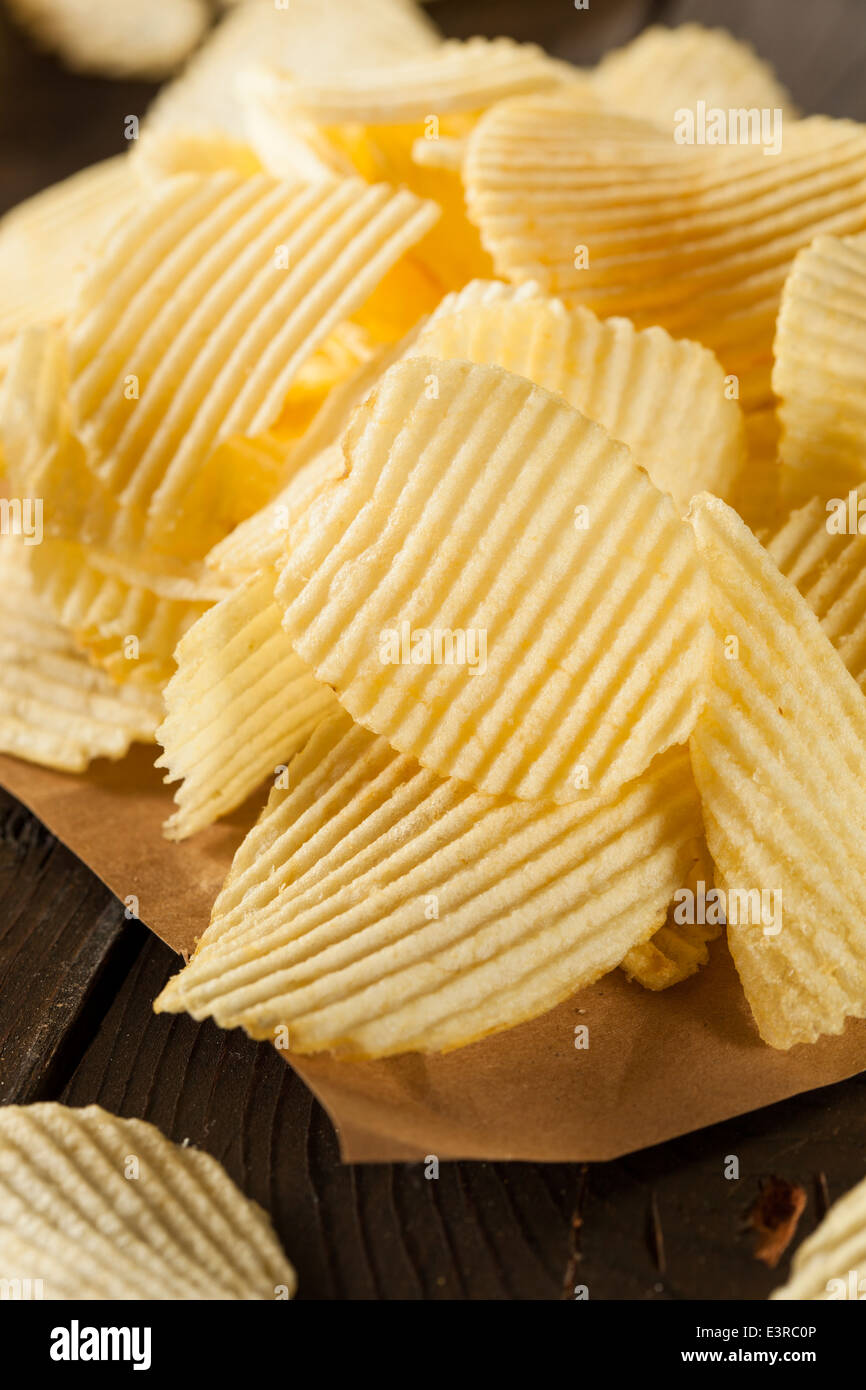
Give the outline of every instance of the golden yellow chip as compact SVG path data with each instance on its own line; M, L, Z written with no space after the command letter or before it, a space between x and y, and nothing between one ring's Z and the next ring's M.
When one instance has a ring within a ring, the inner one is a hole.
M307 74L322 74L380 63L387 66L422 52L435 51L441 41L433 24L413 0L302 0L295 0L280 10L266 2L239 4L225 17L188 64L183 73L161 91L147 115L147 130L170 127L184 131L222 131L242 140L246 138L243 110L237 98L237 74L262 63Z
M117 680L148 688L159 687L174 670L173 651L184 631L226 589L209 574L203 577L200 566L185 567L179 562L133 560L96 548L90 541L113 526L117 504L96 476L88 470L80 443L70 434L66 384L67 372L64 338L55 329L34 327L22 333L17 344L0 403L0 432L15 496L42 500L42 542L30 550L27 567L38 599L75 640Z
M187 968L170 982L157 1001L157 1011L187 1011L304 1053L328 1049L353 1056L381 1056L405 1051L450 1049L538 1015L615 966L659 925L686 869L696 807L693 788L682 776L680 749L662 756L642 778L608 796L565 807L488 797L453 779L443 780L357 726L342 711L319 728L290 768L290 791L274 790L262 818L240 848L207 930Z
M466 307L461 313L438 316L417 338L414 350L420 355L462 359L501 366L557 394L631 448L635 463L646 470L657 487L671 494L682 512L697 491L708 490L729 500L739 481L745 460L743 418L737 402L726 397L724 372L711 352L694 342L673 339L660 327L639 331L626 319L601 320L583 307L568 311L561 301L537 298L524 303L504 299L494 304Z
M863 533L858 529L861 519L866 517L866 484L829 505L816 498L792 514L764 543L781 570L796 586L820 621L825 632L854 678L866 690L866 519L863 520Z
M16 518L22 533L0 541L0 581L4 597L0 612L0 751L64 771L83 771L94 757L121 758L134 741L151 742L163 708L155 693L117 686L102 670L95 668L75 645L68 631L57 622L49 606L35 595L29 570L30 558L38 546L42 515L33 511L33 499L7 499L0 502L4 516Z
M272 427L301 368L334 328L364 304L386 272L436 219L436 209L409 194L353 181L312 186L283 184L264 176L222 174L174 178L114 233L105 253L90 271L68 322L72 424L86 451L88 467L118 501L117 526L102 541L114 548L138 546L196 559L230 527L220 507L221 470L214 479L207 467L221 445L239 436L257 436Z
M788 1281L770 1295L772 1300L821 1301L863 1301L866 1297L866 1181L862 1181L831 1206L817 1228L803 1241L794 1256Z
M321 71L312 74L284 75L281 84L283 110L287 116L301 114L322 127L348 123L368 125L399 125L460 112L478 112L509 96L555 89L564 83L583 93L588 85L587 77L569 64L550 58L538 45L518 43L508 38L489 39L478 37L464 41L450 40L397 64L377 65L365 69L358 65L335 75Z
M273 601L275 574L267 570L253 577L201 617L182 639L176 653L177 671L164 690L166 716L156 735L164 750L156 765L168 769L166 781L184 780L174 797L178 808L164 827L168 838L181 840L241 804L263 779L284 776L285 766L321 720L338 707L332 691L314 678L297 656L281 626L281 612Z
M412 357L389 370L344 437L348 476L327 488L296 526L278 588L285 626L298 653L358 721L441 774L461 777L489 793L564 801L606 792L644 770L658 752L687 738L704 699L708 653L706 582L689 528L621 445L565 403L523 378L487 366Z
M773 386L779 398L784 493L791 501L803 501L815 495L827 498L844 494L866 479L866 254L866 239L821 236L799 253L786 280L777 324Z
M619 111L655 121L670 132L675 126L678 111L703 104L705 109L758 108L762 110L782 109L786 117L796 115L787 92L779 83L771 67L757 57L752 48L723 29L709 29L697 24L684 24L672 29L651 25L624 47L605 54L593 75L595 86L604 103Z
M863 762L866 745L866 701L807 604L734 512L721 501L705 495L692 502L691 516L699 548L710 574L714 657L709 699L691 737L693 767L701 797L708 844L716 867L716 882L726 895L729 946L761 1036L773 1047L784 1048L844 1029L845 1018L866 1016L866 878L862 854L866 809Z
M151 1123L118 1117L95 1105L80 1109L48 1102L0 1108L0 1268L15 1297L61 1300L261 1300L291 1298L298 1282L264 1211L240 1192L219 1162L198 1148L171 1143Z
M74 70L111 77L161 80L180 66L202 37L211 19L207 0L91 0L10 0L10 8L17 21L42 45L58 54L66 66Z
M468 210L500 275L513 280L536 279L546 291L605 315L624 314L641 329L657 323L677 337L692 337L712 348L737 385L743 409L771 406L772 341L782 288L795 253L821 232L854 233L866 230L866 126L819 117L774 126L759 143L717 145L679 144L669 131L627 116L581 111L562 93L509 100L485 113L470 136L464 168Z

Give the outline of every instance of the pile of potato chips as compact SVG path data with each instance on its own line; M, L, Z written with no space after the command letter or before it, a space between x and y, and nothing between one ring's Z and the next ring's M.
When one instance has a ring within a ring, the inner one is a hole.
M127 121L128 152L39 195L0 222L0 443L5 480L0 565L13 600L0 622L0 749L70 772L155 735L177 805L165 833L182 840L266 789L267 803L236 856L195 955L156 1002L297 1050L363 1057L454 1048L535 1016L617 967L651 990L674 985L699 969L723 926L761 1037L784 1049L866 1016L866 538L866 126L797 113L767 65L722 31L653 29L588 72L505 38L444 42L412 0L247 0L233 8L146 115Z

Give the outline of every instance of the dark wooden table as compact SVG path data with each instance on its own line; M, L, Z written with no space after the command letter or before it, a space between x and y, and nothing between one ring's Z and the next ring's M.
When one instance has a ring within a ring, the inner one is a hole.
M761 1299L779 1282L788 1258L775 1273L754 1258L754 1236L743 1217L771 1173L805 1187L808 1201L792 1250L834 1199L866 1174L866 1075L610 1163L590 1166L465 1163L443 1164L439 1181L426 1181L420 1165L341 1166L331 1125L308 1091L269 1047L184 1017L153 1016L150 1003L174 968L175 956L140 924L126 922L119 902L13 798L0 791L0 1103L58 1099L77 1105L96 1102L117 1113L147 1118L177 1140L188 1139L219 1157L242 1188L268 1208L298 1272L302 1299L560 1299L585 1283L592 1299ZM501 33L538 41L560 55L587 63L652 21L724 24L772 60L802 109L866 119L866 0L592 0L589 12L576 12L570 0L441 0L434 13L448 34ZM122 149L123 116L144 111L153 87L77 79L33 52L0 15L0 210L83 165ZM739 1180L724 1177L729 1155L739 1158Z

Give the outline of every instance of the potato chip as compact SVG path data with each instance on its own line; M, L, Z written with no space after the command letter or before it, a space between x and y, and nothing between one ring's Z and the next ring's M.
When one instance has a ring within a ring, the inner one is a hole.
M803 1242L794 1255L788 1282L770 1295L771 1300L790 1301L862 1301L866 1296L866 1179L832 1205L817 1228Z
M74 429L85 447L89 468L118 501L117 525L101 542L112 547L166 549L174 556L199 555L230 528L231 519L219 513L220 477L209 476L207 466L220 445L239 436L256 436L273 426L299 370L333 329L364 304L385 273L434 221L437 210L408 193L353 182L287 186L264 176L249 178L227 173L173 178L133 217L120 226L84 283L69 321L70 393ZM145 516L144 534L138 534L138 517Z
M768 551L780 569L796 586L814 613L848 669L862 689L866 690L866 536L857 529L861 518L866 512L866 484L850 498L839 499L843 516L828 514L828 506L817 498L794 512L765 542ZM849 515L853 525L848 531ZM846 530L838 529L844 523Z
M761 1036L773 1047L784 1048L844 1029L845 1018L866 1016L866 885L861 846L866 827L866 793L862 778L866 733L866 702L808 605L732 510L706 494L692 503L691 515L700 550L712 579L711 607L715 646L710 697L691 738L692 760L718 885L726 893L729 946Z
M169 982L155 1004L157 1011L184 1011L273 1040L284 1027L291 1050L369 1056L453 1048L540 1014L612 968L659 925L686 866L695 810L694 788L681 775L680 749L659 758L645 776L608 796L562 807L488 797L453 779L443 780L356 725L342 711L319 728L290 768L290 791L274 790L264 814L240 848L207 930L186 970Z
M866 477L866 275L866 238L819 237L798 254L786 280L777 323L773 387L780 400L779 413L782 429L780 451L784 466L783 487L788 499L802 501L816 494L826 498L857 487Z
M292 1297L298 1282L264 1211L240 1192L219 1162L198 1148L170 1143L155 1126L137 1119L120 1118L95 1105L79 1108L45 1102L0 1108L0 1269L20 1297L62 1300L260 1300Z
M38 598L77 642L117 680L157 689L174 670L173 651L186 628L226 591L211 575L201 575L201 568L121 557L88 544L94 532L110 526L116 513L113 500L86 464L81 446L69 430L65 341L59 331L46 326L29 328L20 335L0 401L0 432L14 493L42 502L43 541L29 551L28 568Z
M692 896L691 900L696 903L713 887L713 865L702 833L691 841L692 867L668 909L665 922L649 940L631 949L621 963L626 976L648 989L658 992L681 982L697 972L709 960L709 943L720 935L722 925L699 920L700 914L683 911L687 904L683 896L683 890ZM683 759L682 776L687 782L694 782L686 748L680 753ZM700 821L699 810L695 816L695 827ZM696 916L696 920L689 922L688 915Z
M334 75L326 71L284 76L280 84L285 115L301 115L324 127L347 123L369 125L400 125L427 119L432 112L437 118L457 112L478 112L507 97L553 89L565 83L584 93L589 79L571 65L550 57L536 44L520 44L508 38L489 39L478 37L464 41L449 40L400 62L363 68L358 64Z
M729 499L746 461L742 414L736 401L726 398L724 372L711 352L694 342L673 339L660 327L637 331L627 319L600 320L588 309L567 310L560 300L536 299L526 303L503 301L485 307L468 307L459 314L443 315L420 334L414 347L418 354L498 365L538 383L605 427L612 437L628 445L637 464L647 470L656 487L671 494L682 512L697 491L707 490Z
M774 404L770 384L775 320L786 275L796 252L820 232L853 233L866 229L866 126L821 117L785 124L779 151L768 155L776 135L763 144L714 146L677 144L668 131L630 117L576 110L566 94L511 99L485 113L470 136L464 169L468 209L499 274L512 280L537 279L546 291L590 308L600 315L624 314L640 329L657 323L675 336L695 338L714 350L729 376L736 377L740 403L747 410Z
M176 652L178 669L164 691L166 716L156 735L165 750L155 765L169 769L166 781L184 780L175 797L178 809L164 827L168 839L183 839L236 807L268 776L274 776L304 744L315 727L339 706L331 690L316 680L295 653L281 626L281 611L274 602L275 574L267 570L248 579L237 591L209 610L184 636Z
M17 21L42 45L58 54L66 66L76 71L118 78L137 78L159 81L174 71L193 50L209 25L210 14L206 0L79 0L10 0L9 8Z
M322 494L296 526L277 592L296 651L358 721L441 774L458 776L489 793L563 801L606 792L644 770L657 753L688 736L705 696L708 644L706 583L688 527L621 445L562 401L520 377L487 366L412 357L389 370L344 437L348 474Z
M121 758L134 741L151 742L162 711L161 700L153 693L118 686L77 648L68 632L56 621L49 607L34 592L28 566L33 550L21 535L0 540L0 578L4 596L0 614L0 751L65 772L84 771L93 758Z
M130 160L119 156L87 168L16 206L0 220L0 374L7 364L14 336L23 326L41 321L59 322L69 310L74 296L78 271L86 264L88 253L98 246L121 216L133 206L138 190Z
M628 44L605 55L592 75L597 90L604 103L617 110L653 121L672 131L678 110L697 107L699 100L708 108L782 108L786 116L795 116L788 93L780 84L770 66L758 58L750 46L722 29L709 29L697 24L683 24L674 29L651 25Z
M246 134L242 109L237 99L236 82L239 73L262 62L303 73L327 73L380 63L386 66L418 53L437 49L441 41L432 22L412 0L328 0L292 0L288 8L277 10L273 4L240 4L222 20L180 76L162 90L147 114L147 129L171 127L183 131L221 131L243 140Z

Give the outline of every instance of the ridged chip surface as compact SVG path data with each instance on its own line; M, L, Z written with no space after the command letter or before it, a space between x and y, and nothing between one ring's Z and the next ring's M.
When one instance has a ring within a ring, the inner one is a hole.
M357 721L437 772L462 778L487 792L563 802L610 789L643 771L658 752L687 738L702 705L709 650L706 581L689 528L621 445L565 403L524 379L488 366L413 357L390 369L343 437L348 476L328 487L296 525L276 595L296 651Z
M512 280L537 279L547 291L606 315L629 316L640 329L658 323L675 336L696 338L714 351L728 373L739 377L739 398L744 410L771 404L772 345L781 292L795 253L821 233L852 234L866 230L866 127L822 117L782 124L781 151L767 155L762 144L679 145L669 131L629 116L581 111L564 94L507 100L485 114L470 135L464 170L468 209L499 274Z
M866 488L866 484L855 494L854 507L854 530L828 532L829 515L825 503L817 499L792 512L787 519L765 542L767 549L782 571L796 586L820 621L824 630L850 672L862 689L866 689L866 535L855 529L866 514ZM849 500L846 495L841 521L847 527L850 523Z
M236 437L261 435L275 423L297 374L326 336L367 299L387 271L436 218L436 209L409 194L349 181L311 186L287 185L262 175L250 178L227 172L208 176L185 175L170 181L113 234L108 247L85 281L69 323L71 403L74 429L86 448L89 466L117 499L123 513L114 543L141 541L130 518L144 515L146 544L179 547L192 526L185 513L195 501L206 519L202 472L218 447ZM137 395L128 395L131 378Z
M463 308L461 313L440 316L418 336L414 351L421 355L457 358L504 367L558 395L631 449L635 462L646 470L657 487L671 494L683 512L696 492L706 490L730 500L745 463L745 439L742 414L736 401L726 398L724 372L712 353L698 343L674 339L658 326L638 332L626 318L600 319L583 307L568 310L561 301L541 298L524 303L512 301Z
M156 694L118 685L87 659L46 603L34 591L29 569L33 547L26 546L22 537L0 540L0 582L4 598L0 612L0 751L63 771L80 772L96 757L122 758L134 741L151 742L163 708Z
M846 1018L866 1016L866 879L861 846L866 827L866 785L862 776L866 749L866 701L809 606L736 514L721 501L707 496L694 500L691 515L700 550L712 578L711 611L715 642L710 697L691 737L692 759L718 885L728 893L768 895L761 903L742 899L744 920L734 925L728 912L728 943L761 1036L773 1047L786 1048L843 1030Z
M241 1194L219 1162L199 1149L172 1143L148 1122L118 1117L95 1105L77 1109L51 1102L0 1108L0 1269L4 1280L39 1282L43 1298L57 1300L257 1300L292 1297L297 1279L263 1210Z
M797 255L785 284L776 330L773 386L778 398L782 433L780 451L786 473L782 481L792 501L818 494L827 499L861 483L866 476L866 238L820 237Z
M562 807L487 797L452 779L443 780L354 724L342 711L322 725L290 766L290 790L274 790L264 813L239 850L206 932L187 968L170 982L157 1001L157 1011L184 1011L275 1040L282 1025L288 1028L288 1047L299 1052L330 1050L357 1057L453 1048L538 1015L612 968L661 923L687 868L696 811L694 788L682 774L680 749L667 753L641 778L609 796Z
M166 835L173 839L183 839L238 806L268 776L272 777L302 747L317 724L338 707L331 689L317 681L299 659L281 625L281 613L273 598L275 574L267 570L248 579L237 591L206 612L185 635L176 651L177 670L164 691L166 715L156 735L164 750L156 765L167 769L166 781L183 780L174 797L178 808L166 824Z

